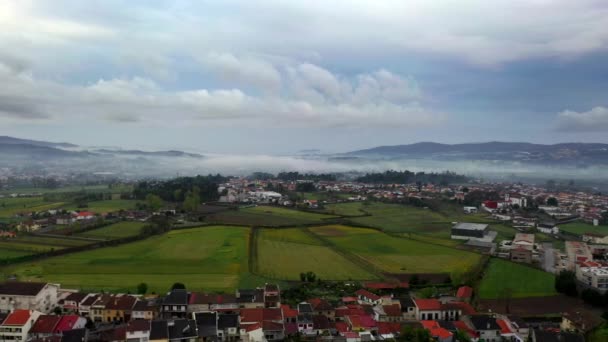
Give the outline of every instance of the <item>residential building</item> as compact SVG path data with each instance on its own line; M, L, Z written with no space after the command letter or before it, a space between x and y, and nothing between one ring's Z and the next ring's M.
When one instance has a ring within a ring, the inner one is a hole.
M184 289L173 289L165 296L162 302L161 309L161 316L164 318L186 318L188 311L188 305L189 299L188 292Z
M103 315L103 322L109 322L120 323L129 321L131 318L131 313L137 299L130 295L115 295L107 302L104 308Z
M515 262L532 263L533 257L535 236L532 234L517 233L512 243L512 247L510 251L510 259Z
M137 300L132 309L131 314L131 319L153 320L157 318L159 314L159 308L158 299L141 299Z
M58 291L60 286L56 284L31 282L23 282L9 281L0 284L0 313L7 313L17 309L34 310L44 313L49 313L58 305Z
M502 342L501 329L497 322L495 317L490 315L472 315L465 317L465 321L478 335L480 340L487 342Z
M218 339L221 341L231 342L238 341L240 336L239 329L239 314L223 314L219 316L217 325L218 333Z
M128 322L126 332L126 337L127 341L132 342L146 342L150 340L151 330L151 320L132 320Z
M216 341L218 337L218 312L200 312L198 313L194 313L193 317L196 322L198 338L202 341Z
M608 266L602 266L601 264L594 262L583 262L582 264L576 266L576 277L578 281L586 287L592 288L601 292L602 293L608 291Z
M0 325L0 341L27 341L29 331L42 313L34 310L20 309L16 309L8 315Z

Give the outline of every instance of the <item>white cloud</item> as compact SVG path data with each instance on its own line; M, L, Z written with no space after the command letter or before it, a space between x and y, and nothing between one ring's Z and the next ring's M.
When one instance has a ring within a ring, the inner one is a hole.
M247 84L259 87L268 91L276 91L280 86L281 80L281 76L279 72L272 64L260 59L249 57L238 58L232 54L226 53L211 53L200 60L213 72L219 75L226 80L236 81L242 84Z
M608 108L599 106L585 112L579 112L568 110L558 113L555 125L558 130L563 131L581 132L588 131L608 131Z

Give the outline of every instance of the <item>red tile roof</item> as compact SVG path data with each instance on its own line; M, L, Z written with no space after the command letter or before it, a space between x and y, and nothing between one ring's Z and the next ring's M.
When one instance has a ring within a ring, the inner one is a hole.
M473 290L471 287L467 286L463 286L459 288L457 292L456 297L461 298L471 298L472 296Z
M262 324L263 330L268 331L283 331L284 329L283 323L281 321L281 323L270 321L264 321Z
M282 312L283 310L283 317L286 318L293 318L298 316L298 310L296 309L291 308L290 306L286 304L282 304L281 307Z
M2 324L3 325L14 325L21 326L27 323L30 318L31 314L29 310L24 310L18 309L20 310L16 310L9 314Z
M497 319L496 321L499 326L500 326L502 335L503 334L508 334L513 333L509 327L508 323L505 320L501 319Z
M446 339L452 336L453 334L449 331L444 328L441 327L437 321L430 321L426 320L421 322L424 328L430 332L431 336L436 337L443 339Z
M32 327L29 333L38 334L49 334L53 333L55 328L61 319L61 316L51 315L41 315Z
M260 329L262 328L261 324L257 323L253 323L255 324L251 324L245 325L245 328L248 333L249 332Z
M401 330L401 324L396 322L377 322L378 330L379 334L383 335L399 333Z
M336 330L341 333L343 333L351 330L350 329L350 328L346 322L336 322L335 325Z
M330 303L323 299L319 298L314 298L307 301L310 303L314 311L329 311L334 309L332 305Z
M127 332L148 331L152 330L151 329L151 321L149 320L130 320L127 327Z
M465 322L461 321L454 321L453 324L456 329L459 330L466 332L471 338L477 338L479 337L477 333L474 330L467 326Z
M383 309L387 316L399 317L401 316L401 312L400 305L396 304L391 304L393 305L383 305Z
M361 296L365 298L371 299L373 301L379 300L381 297L364 289L361 289L357 291L354 293L358 296Z
M437 311L441 310L441 303L436 299L414 299L414 302L416 306L417 306L419 310L428 311Z
M69 330L72 330L80 318L80 316L76 315L66 315L61 317L61 319L55 328L55 332L57 332L57 333Z
M241 322L246 323L258 322L260 323L262 322L264 318L263 313L264 315L263 309L259 308L251 308L249 309L245 308L247 309L242 309L240 310L240 314Z
M347 316L347 318L350 323L352 328L372 328L376 326L376 322L371 316L367 315L350 315L352 316Z
M475 309L469 304L464 302L447 302L449 303L441 304L441 309L444 310L461 310L463 315L471 315L476 313Z
M357 298L355 297L343 297L342 300L342 302L347 303L357 302Z
M355 338L355 339L359 337L359 334L357 332L353 332L349 331L350 332L346 332L342 333L344 337L349 338Z

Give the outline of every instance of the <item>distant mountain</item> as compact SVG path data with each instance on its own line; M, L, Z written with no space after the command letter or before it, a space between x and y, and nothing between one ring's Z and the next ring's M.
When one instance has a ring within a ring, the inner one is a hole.
M180 151L175 150L161 151L152 151L130 150L119 150L102 149L98 150L95 150L95 152L106 154L123 155L143 156L166 157L180 157L199 158L203 158L204 156L200 154L195 153L191 153Z
M592 164L608 164L608 144L594 143L564 143L548 145L519 142L491 142L481 143L447 144L428 142L421 142L407 145L383 146L350 152L343 154L350 156L403 158L424 158L448 160L496 160L530 162L562 162Z
M61 142L59 143L43 141L24 139L17 138L6 136L0 136L0 145L9 144L14 144L25 145L23 144L38 146L54 147L63 148L74 148L79 146L69 143Z
M53 147L38 145L10 143L0 143L0 156L8 157L8 156L21 158L25 159L29 158L42 159L62 158L71 157L86 157L92 154L87 152L71 151L61 149Z

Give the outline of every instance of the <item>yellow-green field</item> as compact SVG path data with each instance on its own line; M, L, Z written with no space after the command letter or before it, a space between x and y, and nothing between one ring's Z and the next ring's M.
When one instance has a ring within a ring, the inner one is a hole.
M57 282L68 288L81 288L93 290L104 289L118 291L134 291L138 283L143 282L148 284L150 291L165 292L175 281L184 283L192 290L218 291L223 290L232 291L239 283L239 278L248 276L247 264L249 229L233 227L214 226L174 231L164 235L152 237L142 241L113 247L104 248L10 266L3 269L4 275L16 274L20 280L33 281L37 280Z
M83 210L90 211L97 214L100 214L122 210L127 210L134 209L136 204L139 201L133 200L104 200L102 201L96 201L88 202L86 208L79 208L75 205L72 205L65 208L68 210Z
M272 278L290 280L299 280L299 273L311 271L321 278L327 280L372 279L376 277L353 263L312 236L301 229L282 229L278 230L264 229L259 234L257 245L258 254L256 262L259 272L265 276Z
M42 211L58 208L65 204L62 202L47 202L41 197L24 197L22 198L0 198L0 217L12 217L18 214L29 214L27 213Z
M92 238L111 239L117 239L126 237L133 236L140 234L142 227L145 226L145 223L139 222L120 222L100 228L78 234L80 236Z
M330 226L310 228L312 232L329 241L338 248L354 254L366 260L382 272L395 273L449 273L456 279L479 263L481 258L479 254L403 238L389 236L376 230L334 225Z

